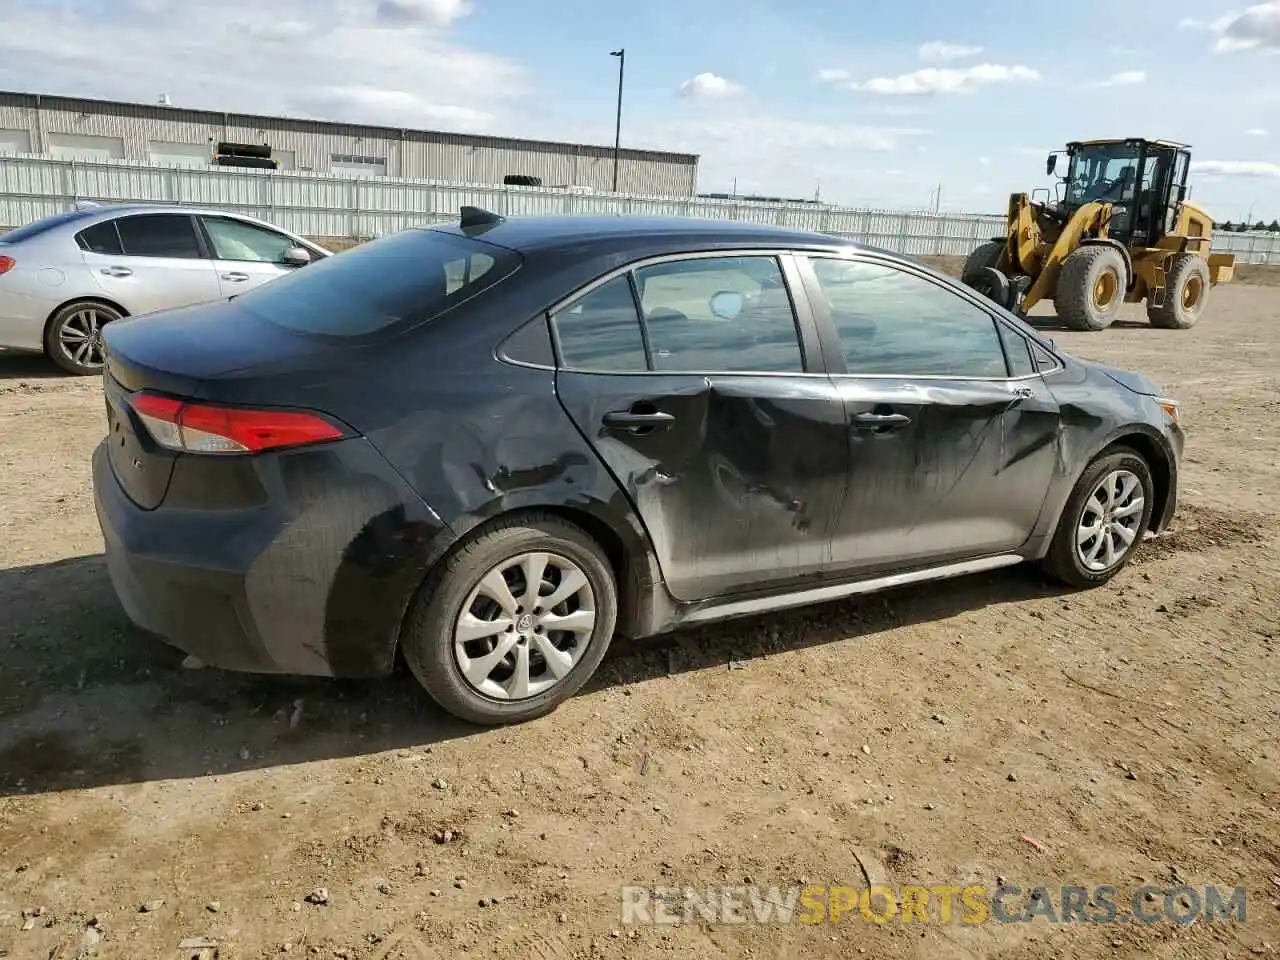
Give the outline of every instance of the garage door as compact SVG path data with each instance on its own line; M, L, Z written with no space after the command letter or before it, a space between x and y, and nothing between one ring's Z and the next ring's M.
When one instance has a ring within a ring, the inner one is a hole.
M152 141L148 143L148 155L152 161L170 166L193 167L201 167L211 165L212 150L209 143L192 143Z
M50 154L56 158L89 160L124 159L124 147L122 138L100 136L53 133L48 136Z
M0 153L8 154L17 153L31 153L30 134L24 130L8 130L0 129Z

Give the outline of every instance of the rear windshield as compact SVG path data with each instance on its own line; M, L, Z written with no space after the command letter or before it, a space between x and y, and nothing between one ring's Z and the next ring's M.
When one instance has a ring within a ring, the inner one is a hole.
M378 333L392 327L426 320L505 279L518 268L521 259L516 252L436 230L410 229L323 259L255 289L237 299L245 310L275 325L305 333L335 337L356 337Z
M33 222L17 229L0 235L0 243L17 243L43 233L56 227L88 217L101 212L101 210L88 209L70 211L49 216Z

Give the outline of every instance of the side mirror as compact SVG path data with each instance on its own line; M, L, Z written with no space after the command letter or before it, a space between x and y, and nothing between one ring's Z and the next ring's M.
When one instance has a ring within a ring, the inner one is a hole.
M312 262L312 256L309 250L302 247L293 247L286 251L283 257L282 262L286 265L298 267L304 266Z
M1058 157L1057 153L1050 153L1047 158L1046 163L1046 176L1052 176L1056 174Z
M731 320L740 315L744 307L744 297L740 292L722 291L711 296L709 303L713 315L720 319Z

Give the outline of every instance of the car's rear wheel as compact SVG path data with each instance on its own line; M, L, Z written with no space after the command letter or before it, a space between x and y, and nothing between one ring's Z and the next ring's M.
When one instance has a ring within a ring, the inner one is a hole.
M468 721L488 725L518 722L544 715L578 691L593 674L609 646L617 617L617 590L612 570L601 548L580 528L558 517L536 514L494 522L448 557L423 586L411 613L401 645L408 666L433 699L445 710Z
M1101 585L1116 575L1129 560L1145 535L1152 511L1154 487L1149 466L1139 454L1129 448L1117 448L1095 460L1080 477L1064 510L1043 567L1053 577L1071 586L1085 588Z
M122 317L122 312L104 303L93 301L80 301L63 306L54 315L45 329L45 353L65 371L78 375L89 375L101 373L105 362L105 348L101 331L105 324Z

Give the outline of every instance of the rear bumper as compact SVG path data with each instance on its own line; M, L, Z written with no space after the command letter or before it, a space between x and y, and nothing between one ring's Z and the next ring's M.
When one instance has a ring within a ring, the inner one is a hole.
M211 665L231 670L328 676L379 676L391 671L404 610L448 533L436 517L364 440L356 439L291 453L245 459L245 469L253 472L267 496L247 505L197 509L187 506L143 510L129 499L114 474L104 444L95 451L92 466L96 508L104 539L109 578L123 607L133 623Z

